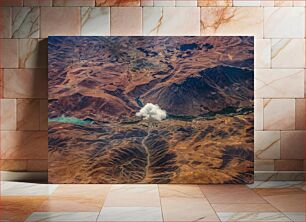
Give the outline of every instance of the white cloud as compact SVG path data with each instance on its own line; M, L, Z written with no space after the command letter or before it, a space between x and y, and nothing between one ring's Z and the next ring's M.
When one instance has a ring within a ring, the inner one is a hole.
M140 111L136 113L136 116L143 117L145 118L143 119L152 119L160 121L164 119L166 119L167 114L165 110L163 110L157 105L151 103L147 103L144 107L142 107Z

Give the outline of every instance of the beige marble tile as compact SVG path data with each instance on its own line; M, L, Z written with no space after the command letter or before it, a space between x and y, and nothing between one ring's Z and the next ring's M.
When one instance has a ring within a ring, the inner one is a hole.
M305 66L305 40L303 39L272 39L272 67L275 68L304 68ZM294 56L294 59L291 58Z
M303 181L304 179L304 173L300 171L260 171L255 173L254 175L254 179L257 181L279 181L283 182L286 181Z
M176 221L177 222L182 221L186 222L187 221L219 221L219 220L209 202L204 198L184 198L171 197L167 198L161 198L161 202L163 213L163 218L165 222L169 221L170 222Z
M303 171L304 169L304 161L302 160L275 160L275 170L278 171Z
M22 6L23 4L23 0L0 0L0 7L15 6Z
M17 130L39 130L39 115L40 101L36 99L18 99L17 102Z
M13 7L12 10L12 37L15 38L39 38L39 19L40 21L39 8L37 7Z
M95 6L95 0L53 0L53 6Z
M18 68L18 40L14 39L0 39L0 68Z
M304 38L305 26L305 9L298 7L264 7L264 37L267 38Z
M52 6L52 0L24 0L24 6Z
M3 171L13 171L17 172L19 171L23 172L27 170L27 160L7 160L3 159L1 160L0 161L0 169Z
M160 205L160 201L159 196L158 189L157 185L113 185L109 193L106 198L104 205L104 207L159 207Z
M261 0L261 6L269 7L270 6L274 6L274 0Z
M48 160L46 159L44 160L27 160L27 171L32 172L44 172L48 171Z
M16 121L17 123L16 116L16 100L14 99L1 99L0 102L0 119L1 117L0 122L1 130L16 130Z
M96 0L96 6L123 6L125 7L130 6L128 7L140 6L140 0Z
M254 165L254 170L257 171L274 171L274 160L255 160Z
M259 7L201 7L201 35L253 35L257 38L262 38L263 34L263 8Z
M111 35L141 35L142 33L142 8L140 7L112 7L111 10L111 25L110 29L111 31Z
M299 188L297 189L302 189L304 185L304 182L302 181L279 181L281 180L276 181L270 180L272 181L256 181L252 184L250 184L246 185L252 189L262 188L266 189L275 188L289 188L294 189ZM283 175L283 172L272 172L269 174L275 173L273 174L282 173ZM287 174L289 173L287 172L286 172ZM266 170L265 172L267 172Z
M52 194L47 201L45 201L38 211L71 212L81 211L84 212L95 212L99 211L102 207L105 200L105 195L106 197L108 190L109 192L110 185L94 184L72 184L74 185L68 184L63 184L58 187Z
M279 196L286 195L290 195L301 194L305 191L303 191L303 186L293 186L288 183L289 181L284 181L281 183L284 183L284 186L277 187L273 186L263 187L262 186L254 188L254 191L266 199L266 197ZM270 181L270 182L275 183L278 181ZM290 181L292 182L294 182L294 181ZM296 182L298 182L297 180ZM267 183L266 181L265 183Z
M305 71L304 74L304 98L306 98L306 69L303 71Z
M274 0L274 6L277 7L288 7L293 6L293 0Z
M72 35L72 36L76 35L80 35L80 8L78 7L42 7L41 10L41 38L47 38L48 36L57 35L59 36L64 35L68 35L66 36Z
M269 39L256 39L255 42L255 68L271 68L271 40Z
M83 198L85 197L91 199L100 199L104 201L106 196L109 192L112 185L108 184L61 184L52 194L53 197L76 197Z
M46 69L5 69L4 72L4 97L7 98L47 98L47 78L48 78Z
M42 202L42 201L46 199L46 197L38 197L10 196L1 196L0 203L1 210L0 219L2 221L17 221L15 222L25 221L30 214L37 209Z
M19 68L47 68L47 54L48 56L47 50L48 44L47 46L47 41L46 39L42 40L36 39L20 39L19 42Z
M110 35L110 8L108 7L82 7L81 10L81 35L84 36L93 36Z
M200 21L199 23L200 15L200 9L196 7L143 7L143 34L146 35L199 35L200 33Z
M0 69L0 99L4 98L3 97L3 69Z
M37 53L38 51L38 39L20 39L19 42L19 67L22 68L35 68L36 66L37 61L38 57Z
M261 197L252 190L247 187L248 186L242 185L201 185L200 187L205 196L211 204L233 204L237 203L242 204L242 203L249 204L253 203L254 204L262 203L266 203Z
M154 4L154 0L141 0L141 6L147 7L148 6L153 6Z
M233 6L235 7L244 6L249 7L254 6L259 7L261 5L261 1L259 0L233 0Z
M303 0L293 0L293 5L296 7L305 7L306 6L306 2Z
M264 130L287 130L294 129L295 127L295 100L293 99L264 99Z
M278 131L255 131L255 135L254 139L255 143L254 145L255 159L280 159L280 132Z
M101 211L97 220L98 221L124 221L129 222L133 221L134 222L138 221L143 222L147 221L150 222L158 221L162 222L163 221L161 209L160 207L103 207Z
M11 21L12 17L11 13L11 8L9 7L0 7L0 38L10 38L11 36Z
M86 212L82 211L84 212L35 212L30 215L27 219L26 222L40 221L47 221L51 222L52 221L56 222L61 221L70 221L70 222L74 221L91 222L96 221L97 218L99 214L99 212Z
M32 196L30 197L34 199L39 197L40 196L46 196L51 195L54 190L58 187L58 185L52 184L45 184L41 183L27 182L13 181L9 181L10 179L5 181L1 181L1 198L4 196L22 196L27 197ZM3 172L2 171L1 176L5 175L8 179L8 173ZM27 173L23 175L34 175L32 174ZM34 178L38 178L36 177L31 177ZM1 177L4 179L6 178Z
M255 117L254 122L254 126L255 130L263 130L263 99L255 99L254 102L254 115Z
M175 5L176 3L176 6L188 7L192 7L192 6L196 7L197 5L197 0L176 0Z
M103 204L103 199L91 199L85 196L81 197L70 196L64 197L60 197L51 195L46 201L44 201L37 211L42 212L97 212L102 208Z
M154 7L158 7L171 6L175 6L175 4L176 0L153 0L153 3Z
M277 212L278 210L270 204L266 203L263 203L259 204L212 204L212 206L216 212Z
M219 219L220 218L222 222L225 221L230 221L234 222L241 221L250 221L248 222L261 221L269 222L271 221L280 222L285 221L283 222L288 222L291 220L283 214L279 212L221 212L219 213L218 214Z
M256 98L303 98L304 94L304 69L257 69L255 73L255 84Z
M211 6L215 6L224 7L231 6L233 5L233 1L231 0L198 0L198 6L202 6L206 7Z
M305 132L303 131L282 131L281 134L281 159L304 159L304 152L305 142L304 140L305 136Z
M284 212L285 215L293 221L296 222L304 222L305 220L305 211L303 212Z
M2 158L7 159L47 159L47 145L48 147L47 141L48 139L47 132L29 131L1 131L1 154Z
M157 186L159 187L159 193L161 198L168 198L172 197L183 198L204 198L204 196L199 187L197 186L199 185L191 185L183 184L185 185L166 184L161 184Z
M305 192L300 189L286 188L279 189L275 188L273 189L259 189L255 192L257 192L267 201L282 212L304 212L305 208Z
M305 129L305 99L296 99L295 102L295 129L297 130L301 130Z
M46 100L40 100L40 106L39 113L40 111L39 118L39 124L40 130L48 130L48 100L44 99Z

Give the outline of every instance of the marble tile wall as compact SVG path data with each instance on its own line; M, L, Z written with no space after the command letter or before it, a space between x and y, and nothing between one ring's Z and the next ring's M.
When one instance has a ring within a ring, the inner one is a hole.
M46 38L50 35L221 35L254 35L256 40L255 45L255 145L255 170L259 172L273 172L290 171L295 172L303 170L304 154L306 75L305 68L305 1L300 0L114 0L0 0L0 67L1 169L16 171L47 171L47 43Z

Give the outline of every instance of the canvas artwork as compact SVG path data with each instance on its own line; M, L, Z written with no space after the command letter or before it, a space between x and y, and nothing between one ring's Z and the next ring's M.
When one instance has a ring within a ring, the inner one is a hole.
M48 38L49 86L49 110L48 115L49 131L49 183L195 183L200 184L251 183L253 179L254 107L254 38L246 36L205 37L201 36L152 36L148 37L132 36L92 37L55 37Z

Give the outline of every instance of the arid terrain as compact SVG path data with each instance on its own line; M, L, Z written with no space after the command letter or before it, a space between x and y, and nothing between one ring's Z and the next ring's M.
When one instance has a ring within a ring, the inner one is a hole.
M253 179L253 95L254 86L253 57L253 37L231 37L226 37L49 37L49 182L54 183L250 183ZM157 104L167 112L167 118L160 121L147 120L135 115L147 103Z

